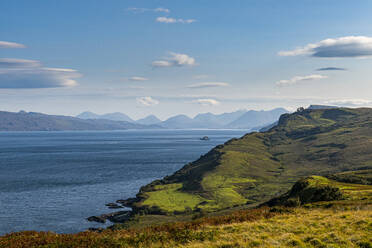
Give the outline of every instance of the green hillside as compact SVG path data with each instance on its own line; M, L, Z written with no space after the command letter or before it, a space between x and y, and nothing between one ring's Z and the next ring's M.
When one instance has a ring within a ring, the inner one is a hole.
M329 109L300 110L295 113L282 115L277 126L264 133L250 133L239 139L234 139L216 147L196 161L187 165L172 175L142 187L136 198L130 205L136 213L164 214L168 215L195 212L210 212L238 206L262 203L275 196L285 193L300 178L311 175L331 175L336 173L354 170L367 170L372 168L372 109L366 108L354 109L338 108Z

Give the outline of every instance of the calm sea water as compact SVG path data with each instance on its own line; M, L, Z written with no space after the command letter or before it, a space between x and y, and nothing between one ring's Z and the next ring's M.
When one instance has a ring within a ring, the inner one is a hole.
M114 211L107 208L104 204L135 196L141 186L170 174L179 169L185 164L198 158L216 145L223 143L231 138L242 136L246 131L240 130L142 130L138 131L79 132L0 132L0 235L11 232L25 230L52 231L60 233L69 233L81 231L91 227L103 227L102 224L88 222L84 218ZM210 141L202 141L198 139L205 135L210 136Z

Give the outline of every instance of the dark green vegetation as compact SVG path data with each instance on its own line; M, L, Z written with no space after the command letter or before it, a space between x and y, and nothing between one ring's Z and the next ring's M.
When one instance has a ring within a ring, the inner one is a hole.
M361 184L372 185L372 170L370 169L365 169L367 170L349 171L348 171L340 173L328 175L327 177L334 180L342 182L351 183Z
M86 120L68 116L49 115L31 112L27 113L23 111L17 113L0 111L0 131L53 131L76 130L114 130L137 129L160 128L159 126L153 125L149 126L131 123L124 121L116 121L100 119L90 119Z
M314 109L302 110L295 113L282 115L277 125L266 132L248 134L241 138L231 140L222 145L216 147L196 161L187 165L172 175L142 187L136 199L130 204L137 214L160 214L167 215L188 214L194 212L208 213L240 206L248 206L264 202L275 196L287 192L298 179L311 175L317 175L324 176L354 170L367 170L372 168L372 109L366 108L354 109L339 108L335 109ZM370 180L370 174L363 176L363 172L338 174L338 178L344 178L343 182L355 182L362 183L366 180Z
M372 204L372 186L368 185L341 182L318 176L310 176L295 183L291 190L281 196L272 199L262 205L273 206L278 206L295 207L318 202L341 201L346 201L353 204L359 204L358 201L363 200L365 204ZM359 173L358 171L350 173Z

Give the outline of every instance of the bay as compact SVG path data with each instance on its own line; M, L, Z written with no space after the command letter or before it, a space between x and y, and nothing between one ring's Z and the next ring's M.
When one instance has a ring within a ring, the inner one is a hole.
M197 159L216 145L221 144L234 137L240 137L245 134L247 130L130 130L122 131L51 132L0 132L0 235L11 232L27 230L46 231L53 231L59 233L72 233L85 230L90 227L103 227L111 224L103 225L86 221L86 217L113 212L104 205L110 202L135 196L140 187L152 181L173 173L187 163ZM199 140L204 136L208 136L210 140Z

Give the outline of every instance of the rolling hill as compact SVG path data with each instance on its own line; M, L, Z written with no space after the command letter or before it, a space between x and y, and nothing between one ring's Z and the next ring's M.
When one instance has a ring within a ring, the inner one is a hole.
M191 212L212 212L239 206L244 206L262 203L279 194L286 192L299 178L310 175L325 175L347 171L372 168L372 109L366 108L355 109L339 108L313 109L301 110L292 114L285 114L281 116L278 125L263 133L250 133L239 139L234 139L216 147L196 161L188 164L172 175L153 182L141 188L135 199L131 199L127 205L131 206L136 213L159 214L179 214Z

